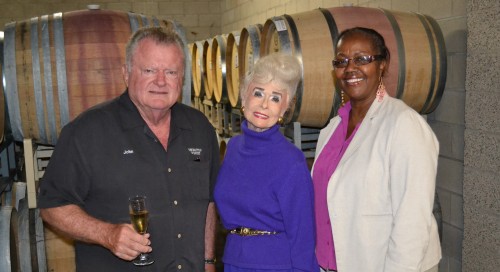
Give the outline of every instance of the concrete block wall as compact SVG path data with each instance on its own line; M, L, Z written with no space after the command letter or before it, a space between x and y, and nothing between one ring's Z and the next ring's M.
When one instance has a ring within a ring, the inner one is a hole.
M464 227L463 222L463 184L464 138L465 92L466 48L467 35L466 20L466 1L454 1L443 10L432 4L426 7L425 13L430 15L437 19L444 35L447 52L447 80L445 90L440 104L436 111L429 115L429 122L439 139L440 143L440 156L438 168L437 185L438 198L440 198L443 216L443 233L442 242L443 258L440 265L440 271L462 271L462 243ZM438 1L426 1L440 6L444 5Z
M464 271L498 271L500 264L500 144L500 2L496 0L484 0L482 1L468 1L467 10L467 24L468 28L466 84L465 141L464 181L463 190L464 212L464 223L463 256L462 263Z

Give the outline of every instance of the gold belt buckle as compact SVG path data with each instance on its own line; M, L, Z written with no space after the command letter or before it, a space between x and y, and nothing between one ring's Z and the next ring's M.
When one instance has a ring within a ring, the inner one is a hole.
M239 228L234 229L229 232L232 234L237 234L243 236L248 236L253 235L253 234L250 228L243 227L239 227Z
M273 232L267 231L254 230L250 228L244 227L238 227L240 228L236 228L230 231L231 234L237 234L243 236L265 235L268 235L274 234L278 233L274 231Z
M248 236L253 235L253 234L250 228L242 227L244 228L240 228L240 234L243 236Z

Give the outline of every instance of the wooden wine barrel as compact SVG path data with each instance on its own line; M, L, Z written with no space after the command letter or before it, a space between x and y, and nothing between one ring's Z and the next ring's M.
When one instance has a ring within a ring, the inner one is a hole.
M0 144L4 141L5 135L4 136L5 131L6 119L6 108L4 92L3 73L4 60L3 56L4 40L4 32L0 30L0 80L0 93Z
M43 223L39 213L39 209L28 209L28 203L26 198L24 198L19 201L19 207L13 210L10 223L11 253L11 258L16 261L12 263L12 271L38 271L40 272L47 271L47 265L46 260Z
M194 92L194 97L202 97L205 95L204 84L204 79L203 75L204 71L203 66L203 41L197 41L192 44L191 56L192 60L191 68L192 67L193 86Z
M43 224L38 209L28 209L28 205L26 197L26 189L27 187L25 182L13 182L9 190L3 193L1 197L0 214L0 257L0 271L10 272L19 271L37 271L42 272L47 271L45 250Z
M125 61L125 46L132 32L143 26L156 25L175 29L185 41L184 35L178 25L173 22L120 11L100 10L82 10L35 17L25 21L8 23L5 28L4 51L4 71L6 84L5 89L11 126L14 139L20 141L24 138L32 138L37 143L51 145L55 144L61 128L84 110L96 104L120 95L125 89L121 68ZM186 65L182 102L190 96L191 82L190 55L185 45Z
M226 79L227 93L227 97L231 105L235 102L237 105L239 91L238 91L240 83L239 76L239 51L240 32L233 32L228 34L226 49Z
M438 104L443 92L446 75L446 56L443 37L438 25L431 17L415 13L390 11L381 9L357 7L336 7L338 8L323 9L291 15L285 15L271 18L265 23L261 44L261 55L276 51L286 52L295 55L301 59L304 71L302 81L297 92L296 100L286 117L287 122L298 121L304 126L321 127L325 125L330 117L336 114L340 101L338 91L334 91L331 61L334 55L332 50L339 33L345 29L357 26L373 28L383 35L391 54L391 60L387 76L383 79L389 94L400 99L419 112L424 114L432 112ZM326 31L332 36L327 38Z
M203 74L203 78L205 93L205 98L209 100L213 100L213 81L215 70L214 62L212 58L212 40L214 39L208 39L204 41L203 46L203 67L204 71Z
M248 72L252 70L255 63L260 57L260 51L261 33L263 28L261 24L254 25L250 25L242 29L240 35L239 49L238 53L239 57L239 77L242 82ZM241 101L239 90L239 88L235 89L232 89L232 92L228 91L228 96L229 96L231 105L236 108L240 107Z
M220 140L219 145L219 149L220 161L221 165L223 161L226 153L227 144L225 139L221 139L223 140Z
M421 114L428 114L435 110L439 103L445 86L447 69L445 43L440 27L432 17L418 13L387 10L383 9L356 7L338 7L328 9L335 20L338 33L348 28L358 26L372 28L379 32L383 36L391 54L391 58L388 73L384 80L389 94L400 99Z
M227 83L226 78L227 74L226 57L227 46L227 42L228 34L222 34L214 37L212 41L212 45L211 52L214 71L212 74L212 82L214 98L217 103L223 103L227 102Z
M331 31L333 20L328 12L320 9L292 15L286 15L274 17L267 20L263 28L261 40L260 55L263 56L273 52L281 52L295 55L300 60L303 70L303 75L298 87L295 99L285 117L286 123L297 121L303 126L316 127L323 127L336 112L339 105L340 98L335 92L334 82L331 72L332 68L331 61L334 57L333 38Z
M74 246L74 241L59 234L53 231L50 226L46 225L44 229L45 233L45 247L47 258L47 265L48 271L59 272L69 272L76 271L75 255Z
M189 66L189 70L191 73L191 78L190 95L190 103L187 105L193 105L194 99L194 84L192 76L193 72L192 62L194 61L192 59L193 43L188 43L187 46L188 53L186 56L186 58L189 54L189 61L190 59Z
M11 272L13 263L18 263L14 255L16 254L11 254L10 237L10 225L11 217L13 206L7 205L1 205L0 208L0 267L0 271Z

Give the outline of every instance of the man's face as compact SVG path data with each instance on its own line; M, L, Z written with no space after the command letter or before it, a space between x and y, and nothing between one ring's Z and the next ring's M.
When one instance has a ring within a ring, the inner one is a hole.
M133 102L138 108L140 112L145 113L168 110L178 99L182 91L182 85L184 73L184 62L182 50L176 44L167 45L161 44L157 44L154 40L146 38L138 43L132 58L130 71L127 71L126 66L123 70L125 81L127 85L130 97Z

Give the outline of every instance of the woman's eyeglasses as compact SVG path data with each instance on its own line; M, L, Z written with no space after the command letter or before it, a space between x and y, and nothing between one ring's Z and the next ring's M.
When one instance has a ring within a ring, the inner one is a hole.
M366 65L376 60L384 59L385 58L381 55L365 55L361 56L357 56L352 58L340 58L332 60L332 64L334 68L346 68L348 65L349 61L353 60L353 63L357 66L361 66Z

